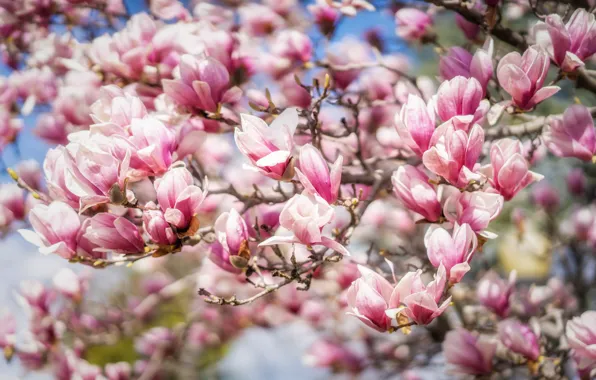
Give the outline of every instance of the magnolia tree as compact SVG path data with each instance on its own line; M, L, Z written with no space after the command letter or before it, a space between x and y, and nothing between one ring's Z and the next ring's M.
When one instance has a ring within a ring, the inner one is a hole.
M596 48L595 4L592 0L532 1L497 0L370 3L364 0L320 1L306 5L294 1L230 2L183 4L176 0L149 0L144 12L133 14L121 0L0 0L1 55L9 74L0 81L0 148L26 155L22 137L24 115L36 114L34 134L52 145L41 166L34 161L5 162L13 182L0 186L0 222L5 236L15 230L44 254L72 263L56 274L51 284L25 280L17 294L30 319L18 322L9 312L1 315L0 344L7 362L16 359L26 371L43 371L61 379L172 379L211 375L230 343L248 326L288 328L296 321L306 321L319 337L304 355L305 364L352 376L417 378L424 370L464 377L553 379L596 376L596 315L594 308L596 211L590 165L595 153L596 71L590 69ZM115 266L127 266L130 280L92 301L90 276L99 279ZM380 23L395 18L395 35L372 29L361 35L349 35L361 13L375 12ZM414 52L435 67L416 70ZM410 55L396 54L396 43L410 44ZM460 32L444 27L454 19Z

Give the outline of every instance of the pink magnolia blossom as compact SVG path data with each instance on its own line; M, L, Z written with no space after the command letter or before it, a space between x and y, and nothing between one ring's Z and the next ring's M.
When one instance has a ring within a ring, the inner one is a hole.
M166 220L163 211L157 208L157 206L152 202L145 203L145 209L143 212L143 226L145 231L154 243L161 245L167 245L176 244L177 238L172 229Z
M548 148L556 155L560 157L576 157L585 161L590 161L596 152L596 132L594 128L594 122L590 112L584 105L571 105L564 113L562 118L556 117L550 119L548 123L548 127L543 135Z
M397 198L401 200L407 208L421 215L426 219L430 221L438 221L442 214L441 207L436 189L429 183L429 177L421 170L411 165L402 165L392 176L393 189Z
M461 374L474 375L482 375L492 373L492 366L497 347L496 341L486 336L472 333L463 328L458 328L447 333L443 345L446 362L454 367L454 371Z
M34 189L39 189L41 182L42 174L39 162L33 159L27 159L29 160L24 160L18 163L15 168L15 171L21 180L23 180L26 184Z
M207 190L203 191L200 187L194 185L192 174L184 167L175 167L166 172L162 177L155 180L155 188L159 205L164 213L165 220L180 231L186 231L193 226L201 205L207 194Z
M59 146L49 150L46 155L43 165L44 174L47 187L52 198L65 202L74 207L78 208L80 196L76 195L67 184L66 179L66 148L63 146Z
M293 30L286 30L279 33L276 38L272 47L272 51L274 55L286 58L293 61L304 62L310 61L313 51L312 43L309 37L303 33Z
M580 195L584 194L586 187L586 177L582 168L576 168L571 170L570 170L566 177L567 188L570 193L574 195Z
M285 22L283 18L272 10L271 8L261 4L252 3L244 5L239 9L240 23L249 35L254 36L265 36L270 34L284 26Z
M200 58L186 54L181 57L179 67L179 77L173 80L167 79L162 80L164 92L176 102L180 105L188 107L195 107L201 110L212 112L217 111L219 104L233 102L238 99L241 92L239 88L230 86L230 76L225 66L212 57Z
M466 78L462 76L458 76L450 80L443 82L439 88L435 100L435 104L438 116L445 122L451 120L456 128L467 132L469 128L475 124L481 124L490 107L490 102L484 98L484 90L479 82L474 78Z
M520 141L509 138L505 138L497 141L491 146L490 153L491 162L490 166L486 167L486 173L489 178L490 184L503 196L505 200L510 200L520 191L532 183L541 180L543 176L533 172L528 169L528 164L522 154L523 148Z
M142 119L148 115L147 110L140 98L126 93L121 89L114 85L101 87L99 99L91 105L91 117L95 123L90 126L91 132L98 132L107 136L115 134L125 136L130 125L133 119Z
M466 38L472 41L476 40L481 29L479 24L469 21L464 17L456 12L455 19L456 24L459 28L464 34ZM479 1L475 4L481 4Z
M425 285L422 283L422 271L409 272L400 279L393 292L389 301L390 305L403 305L396 308L385 311L389 317L397 319L398 323L402 323L402 317L406 317L409 320L419 325L424 325L428 324L443 313L449 305L451 301L451 297L449 297L439 305L444 291L447 279L445 268L441 264L434 276L434 280Z
M596 24L594 15L585 9L577 8L565 25L562 19L557 13L547 15L544 22L538 22L533 30L537 43L545 49L553 60L563 71L572 72L578 68L584 66L584 62L596 53Z
M478 177L472 170L477 162L482 151L482 147L484 142L484 132L482 128L476 124L470 129L469 134L462 130L457 130L452 122L447 122L438 127L433 134L431 141L432 147L423 154L423 163L430 171L442 177L450 183L459 187L464 187L468 185L469 181Z
M295 80L290 74L282 79L280 89L283 95L290 106L295 106L299 108L308 108L312 101L312 97L309 91L306 90L295 82ZM265 108L269 105L267 100Z
M396 114L395 121L395 126L400 137L404 142L417 156L421 157L429 149L432 136L435 130L435 113L431 104L427 104L420 97L410 94L405 105L402 106L399 115Z
M12 118L11 114L7 110L0 106L0 153L4 148L5 146L15 141L19 133L23 127L23 123L21 119Z
M385 332L391 328L392 320L385 313L387 309L398 307L398 304L389 304L394 288L385 278L370 269L359 265L358 269L360 273L360 277L352 283L347 292L347 300L350 311L348 314L356 317L368 326L378 331Z
M327 50L327 58L332 65L340 67L353 64L359 65L369 61L369 49L365 44L358 40L352 39L345 39L335 44ZM342 70L332 70L331 74L333 79L333 84L340 89L345 89L357 79L363 69L359 69Z
M38 116L36 123L36 125L33 131L35 135L53 144L67 144L68 140L67 135L73 130L72 126L68 124L62 115L57 115L50 113L45 113Z
M499 316L503 318L508 316L510 305L510 299L515 287L516 275L515 270L510 273L508 281L503 280L498 274L492 271L489 271L482 277L478 283L476 294L480 303L484 306L491 310Z
M495 219L503 209L504 200L501 194L481 191L467 192L461 192L457 190L447 197L443 205L443 211L447 220L460 224L468 224L472 230L479 233L486 229L491 221Z
M587 311L582 314L568 321L566 327L566 335L569 346L572 350L572 357L581 373L585 373L589 376L590 371L596 368L596 311Z
M533 203L542 208L546 211L550 213L555 212L558 208L560 204L560 198L559 191L551 185L542 181L541 183L533 187L531 193L531 199Z
M428 36L433 23L431 16L426 12L413 8L402 8L396 12L395 19L397 26L396 32L398 36L407 41L415 41L420 40L424 37Z
M273 236L262 242L259 246L265 246L279 244L299 243L310 246L313 245L322 245L344 255L349 255L347 249L333 239L322 235L322 228L331 222L334 216L334 210L324 199L317 195L305 192L294 195L286 204L280 214L280 225L293 233L288 236Z
M155 117L148 116L143 119L132 119L129 130L131 132L129 137L116 136L113 140L115 144L114 150L117 157L125 157L130 151L130 169L129 176L132 178L143 178L149 175L158 175L164 173L169 168L173 161L173 154L176 148L175 141L175 133Z
M223 269L232 272L236 272L244 266L244 260L250 259L250 250L248 246L248 241L249 235L246 223L242 217L235 209L231 209L230 212L221 213L215 222L214 228L217 239L210 249L211 252L209 258L217 265ZM235 258L232 256L240 256Z
M293 136L298 123L298 115L296 109L291 108L286 110L271 123L270 127L261 119L257 117L245 114L241 114L241 128L236 128L234 137L239 150L248 158L256 169L263 174L276 180L289 180L293 178L294 174L294 160L292 152L294 143Z
M70 259L76 256L77 244L77 235L81 226L81 222L77 213L74 209L67 204L59 201L54 201L49 205L39 204L32 209L29 213L29 219L34 231L28 230L19 230L19 233L29 242L39 247L39 251L44 254L55 253L66 259Z
M530 328L530 327L514 319L508 319L498 323L498 337L503 344L512 351L526 357L528 360L537 361L540 355L540 346L538 340L538 338Z
M319 150L314 147L310 144L306 144L300 149L299 164L299 168L296 168L296 173L300 181L306 190L314 194L317 194L331 204L337 200L339 188L341 182L341 178L343 157L339 155L330 169L327 162L323 157Z
M0 207L3 207L10 211L15 219L23 219L25 216L25 201L24 190L15 183L11 183L9 184L0 184Z
M336 22L340 17L340 12L335 8L330 5L327 1L323 0L316 0L314 4L307 5L307 8L314 18L314 23L319 26L319 28L324 35L328 35L335 27Z
M457 225L456 223L451 234L443 228L433 224L427 231L424 238L424 242L426 247L429 260L433 266L438 267L441 265L445 268L449 279L449 283L454 284L460 282L464 275L471 269L469 264L478 245L478 240L475 233L468 224Z
M442 77L447 80L453 79L457 76L462 76L468 78L475 78L480 84L484 95L485 95L488 84L493 75L493 65L492 61L493 51L493 40L489 37L482 49L478 49L473 55L466 50L460 47L453 47L447 50L447 54L442 56L439 63L439 70Z
M305 364L313 367L345 369L350 372L355 373L359 373L363 367L363 358L350 350L344 346L328 340L318 340L309 347L304 359Z
M87 132L81 132L80 136L66 146L63 152L64 156L65 169L64 181L69 191L79 197L81 211L98 204L109 202L112 188L117 184L121 190L125 188L124 182L129 171L130 157L130 151L126 150L122 158L117 158L110 152L112 140L99 135L90 136Z
M98 246L95 250L101 252L110 252L126 254L140 254L144 252L144 242L136 225L125 218L109 213L99 213L90 218L84 234L87 239Z
M512 96L512 103L519 108L523 110L531 110L539 103L557 93L561 89L557 86L550 86L542 87L546 78L550 64L550 60L547 53L540 47L535 45L530 47L524 52L523 56L516 52L511 52L504 56L499 62L497 69L497 76L500 84L503 89Z

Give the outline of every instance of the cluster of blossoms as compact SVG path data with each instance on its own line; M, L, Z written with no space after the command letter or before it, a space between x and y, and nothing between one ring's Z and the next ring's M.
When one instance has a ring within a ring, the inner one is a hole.
M24 283L18 297L30 315L26 339L16 339L16 320L10 313L3 316L0 343L8 360L15 356L28 371L50 369L57 378L111 379L189 377L206 358L215 356L247 326L279 327L301 319L320 332L304 359L307 364L356 375L368 369L412 378L440 352L451 370L461 375L525 375L557 379L575 372L586 378L596 375L596 317L592 311L595 275L587 270L596 262L589 253L596 245L596 207L580 161L591 163L596 152L595 109L586 106L596 93L596 76L590 66L596 50L595 14L578 6L563 16L549 11L524 34L509 28L498 15L502 10L532 17L544 11L530 4L505 4L492 0L469 5L429 1L437 7L393 9L397 36L408 43L435 46L440 77L413 76L407 55L393 53L386 37L373 28L360 40L338 38L340 21L376 8L365 0L318 1L303 9L296 1L226 4L199 2L188 8L177 0L150 0L146 12L130 14L122 0L0 1L1 59L12 71L0 80L0 150L20 150L25 115L36 115L34 134L51 145L41 165L25 159L7 170L13 182L0 185L0 225L3 235L15 230L44 254L53 254L87 270L126 265L136 270L139 286L117 292L126 305L97 309L87 300L90 277L65 268L55 275L52 288L36 282ZM456 22L474 51L458 46L443 48L437 30L443 17L440 5L456 12ZM578 166L566 178L572 205L564 204L548 165ZM117 363L105 363L95 351L120 346ZM170 307L180 308L181 320L163 322ZM510 279L505 280L492 268L497 258ZM543 220L528 216L528 208L547 215ZM561 104L561 113L550 112L554 104ZM322 48L316 39L331 43Z

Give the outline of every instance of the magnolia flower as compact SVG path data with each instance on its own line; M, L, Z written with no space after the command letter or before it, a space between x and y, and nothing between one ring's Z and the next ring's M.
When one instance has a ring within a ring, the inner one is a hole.
M526 357L528 360L537 361L540 355L540 346L537 337L528 326L514 319L508 319L498 323L498 337L503 344L512 351Z
M491 221L495 219L503 209L504 200L501 194L482 191L466 192L461 192L455 189L453 193L447 197L443 205L443 212L446 218L451 222L461 224L468 224L473 231L480 233L486 229Z
M505 138L497 141L491 146L490 152L491 164L483 169L488 178L491 185L503 196L505 200L510 200L520 191L532 183L541 180L543 176L529 170L527 162L522 154L523 148L520 141L509 138Z
M90 136L87 132L80 132L81 135L76 136L76 140L68 144L63 152L65 167L64 181L68 191L79 197L80 212L97 204L109 202L112 188L117 185L121 190L125 188L124 182L128 172L130 160L130 151L126 150L120 160L110 153L112 140L99 135Z
M471 129L468 135L464 130L457 130L452 122L448 122L443 124L437 128L433 134L431 141L432 147L423 154L423 163L430 171L442 177L450 183L459 187L463 187L467 186L470 180L479 178L472 171L482 151L482 147L484 142L484 131L479 125L475 124Z
M475 78L480 84L484 97L489 81L493 75L493 66L492 59L494 47L492 38L487 38L486 42L482 49L478 49L473 56L466 50L460 47L453 47L447 50L447 54L441 56L439 64L439 70L442 77L447 80L455 78L457 76L462 76L468 78Z
M39 251L44 254L55 253L66 259L70 259L76 256L77 244L77 235L81 226L81 222L77 213L74 209L67 204L59 201L54 201L50 205L38 204L29 212L29 219L34 231L21 229L19 232L27 241L39 247Z
M162 245L167 245L176 244L177 238L172 229L166 220L163 211L157 208L156 204L152 202L145 203L145 209L143 212L143 226L145 231L154 243Z
M514 290L516 278L516 272L514 271L510 272L508 281L505 281L492 271L488 271L481 279L478 283L476 294L480 303L491 310L499 316L503 318L508 315L510 304L510 298Z
M90 130L95 133L100 133L107 136L116 134L124 136L128 135L127 131L133 119L142 119L148 115L147 109L139 97L125 93L117 86L111 85L101 87L99 99L91 105L91 117L95 124L90 125Z
M258 245L265 246L279 244L299 243L310 246L313 245L321 245L340 253L344 255L350 255L346 248L333 239L322 235L322 231L323 227L330 223L334 216L334 210L324 199L315 194L310 194L306 191L301 194L294 195L286 204L281 212L279 219L281 226L292 232L291 236L272 236Z
M428 176L422 171L411 165L402 165L392 176L392 181L394 193L398 199L402 201L407 208L421 215L426 219L430 221L438 221L442 214L441 207L436 190L429 182Z
M341 182L341 178L343 157L340 154L330 169L326 161L318 150L310 144L306 144L300 149L299 164L299 168L295 169L298 178L306 190L313 194L317 194L331 204L337 200L339 188Z
M99 213L90 218L87 226L83 235L91 242L97 246L94 251L103 252L110 252L126 254L139 254L144 252L144 242L136 225L125 218L106 212Z
M339 11L328 3L326 0L316 0L315 3L311 4L307 6L308 11L311 13L314 19L314 23L319 26L320 30L324 35L328 35L335 27L337 21L341 15Z
M396 286L389 301L390 305L401 305L403 306L387 310L386 313L389 317L397 320L398 326L403 325L405 321L410 321L419 325L427 325L444 312L451 302L451 297L448 297L444 302L439 305L447 281L446 272L444 266L440 265L432 281L425 286L422 282L422 271L410 272L403 276Z
M400 113L395 115L395 123L396 129L400 137L405 143L416 155L420 157L429 149L430 143L435 127L435 113L431 104L427 105L420 97L410 94L405 105L402 106Z
M548 148L556 155L560 157L576 157L585 161L590 161L596 152L596 133L594 127L594 122L589 109L582 105L572 105L567 108L562 117L554 117L549 119L548 126L543 135Z
M462 76L458 76L450 80L443 82L439 88L437 94L434 98L437 113L443 122L451 120L456 129L460 129L467 132L469 128L475 124L481 124L490 107L490 103L487 99L483 99L485 90L482 88L480 83L474 78L466 78Z
M450 283L453 284L460 282L463 277L470 269L469 263L478 245L478 241L476 235L468 224L456 225L450 235L445 229L433 224L427 231L424 238L424 242L426 247L429 260L434 267L444 266Z
M219 104L233 102L237 100L241 93L239 87L230 87L230 76L225 66L212 57L208 57L200 59L190 55L186 54L181 57L179 67L179 78L172 80L166 79L162 80L164 92L176 102L180 105L190 107L195 107L201 110L212 112L217 111Z
M534 27L533 32L535 36L536 42L546 50L554 61L563 71L572 72L578 68L584 66L584 61L590 58L596 51L596 23L594 14L582 8L577 8L566 24L564 24L562 18L556 13L546 16L545 22L538 22Z
M198 221L197 216L199 209L207 194L206 190L204 191L194 184L192 174L184 167L176 167L170 169L160 178L156 179L154 184L158 202L161 209L164 213L165 220L180 232L191 234L195 233L198 226Z
M363 367L363 358L353 352L347 348L343 346L328 340L318 340L310 346L307 353L304 358L305 364L313 367L330 368L344 368L350 372L355 373L359 373Z
M223 269L231 272L235 272L246 267L251 254L248 244L249 233L246 223L242 217L235 209L231 209L230 212L225 212L220 215L215 222L214 227L217 241L211 245L209 258L217 265Z
M236 127L234 137L239 150L248 158L256 169L263 174L276 180L289 180L293 178L294 174L294 159L292 154L293 146L293 136L298 123L298 115L295 108L291 108L286 110L281 114L271 123L270 127L261 119L257 117L245 114L241 114L241 129Z
M175 143L175 135L173 131L167 127L155 117L147 117L143 119L132 119L130 126L130 136L126 137L118 136L113 139L115 155L118 157L125 157L128 151L130 153L130 165L131 171L128 175L132 178L144 178L150 175L158 175L164 173L171 166L173 159L173 154L176 148Z
M359 264L358 269L360 273L360 277L352 283L347 292L347 299L348 305L351 311L347 313L356 317L368 326L378 331L384 332L391 329L392 319L388 317L385 313L387 309L398 307L400 304L391 304L391 298L395 288L385 278L370 269L360 265Z
M313 49L311 39L303 33L293 30L286 30L279 33L276 38L272 47L272 51L274 55L292 60L292 61L307 62L311 59Z
M433 22L432 18L430 17L428 13L414 8L402 8L395 13L395 19L397 26L396 32L398 36L407 41L417 41L429 35Z
M550 65L550 60L547 53L541 47L534 45L527 49L522 56L517 52L511 52L503 57L499 62L497 69L497 75L499 83L504 90L512 96L512 103L519 108L523 110L531 110L539 103L557 93L561 89L557 86L549 86L543 87L544 82L548 73L548 69Z
M446 334L443 349L447 363L453 365L456 372L469 375L482 375L492 373L492 366L497 346L496 342L492 339L485 336L472 333L465 329L461 328L450 331Z
M566 329L566 335L569 346L572 350L572 356L580 371L589 375L590 371L596 368L596 311L586 311L581 315L574 318L567 322Z

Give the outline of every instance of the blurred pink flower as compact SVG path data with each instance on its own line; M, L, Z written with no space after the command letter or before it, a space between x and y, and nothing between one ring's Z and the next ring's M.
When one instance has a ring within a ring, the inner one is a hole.
M395 19L397 26L396 32L398 36L407 41L416 41L428 36L431 31L433 21L430 15L426 12L413 8L402 8L395 13Z
M482 375L492 373L492 366L497 346L496 342L490 338L485 336L472 333L463 328L458 328L447 333L443 345L446 362L454 366L454 371L461 374L474 375Z
M510 298L515 288L516 276L516 272L514 271L510 272L508 281L503 280L498 274L493 271L489 271L479 280L477 287L476 294L480 303L484 306L491 310L499 316L503 318L508 315L510 306Z
M514 319L508 319L498 323L498 337L503 344L512 351L521 355L528 359L528 360L537 361L540 355L540 347L538 338L530 328L530 327Z
M566 327L566 335L569 346L572 350L571 355L579 369L580 373L584 373L589 376L591 370L596 369L596 311L587 311L582 314L568 321Z

